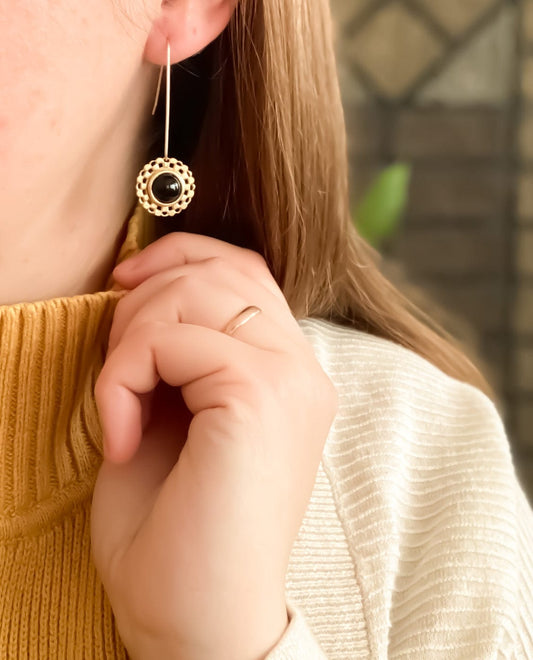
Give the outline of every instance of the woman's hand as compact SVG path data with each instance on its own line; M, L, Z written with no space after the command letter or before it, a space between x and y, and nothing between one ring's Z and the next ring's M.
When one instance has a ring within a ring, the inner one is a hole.
M115 613L120 634L132 658L166 660L259 660L277 643L287 626L284 580L290 553L310 496L326 438L336 411L336 394L260 255L208 237L182 233L166 236L114 271L117 281L130 291L119 303L113 323L108 356L95 389L104 435L104 460L95 489L92 512L92 538L95 561ZM222 332L229 321L250 304L264 310L230 336Z

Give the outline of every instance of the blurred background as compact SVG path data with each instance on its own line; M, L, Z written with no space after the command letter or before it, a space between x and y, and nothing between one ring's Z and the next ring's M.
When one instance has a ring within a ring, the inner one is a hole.
M337 49L348 131L354 221L384 256L384 269L405 290L408 281L415 285L414 296L421 296L445 309L444 325L481 356L489 379L501 401L519 476L533 502L533 0L331 0L337 31Z

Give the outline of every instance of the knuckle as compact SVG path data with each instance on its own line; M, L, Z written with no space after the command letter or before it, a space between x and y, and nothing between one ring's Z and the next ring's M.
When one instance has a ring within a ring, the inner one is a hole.
M206 277L215 282L223 282L234 276L236 269L234 265L226 258L219 255L215 255L199 263L194 271L201 276Z
M222 256L216 255L207 259L205 263L210 268L216 270L227 267L227 262Z
M165 323L159 320L153 319L142 319L135 328L133 328L130 336L131 342L140 341L144 341L148 342L160 334L162 329L166 327Z
M173 251L181 250L181 246L183 245L185 236L183 232L177 232L175 231L170 233L159 239L163 245L168 246Z
M254 250L247 248L243 248L244 252L251 264L255 264L257 267L266 268L268 267L264 258L261 254Z
M97 404L101 398L105 390L105 382L104 371L101 371L96 381L94 389L94 393Z
M94 388L94 393L96 402L98 406L99 406L106 396L109 386L111 382L111 374L109 369L105 363L96 381Z
M258 425L258 420L264 419L268 419L269 413L266 409L267 407L267 399L265 396L265 389L252 385L243 383L242 387L233 387L226 392L223 397L223 404L226 410L231 416L235 423L240 426L254 428Z
M126 294L119 300L115 308L114 317L114 323L121 324L123 320L127 318L129 314L130 304L131 299L129 294Z
M138 323L131 325L126 329L118 346L114 353L116 359L124 354L131 355L130 351L134 351L143 346L150 346L154 345L156 338L160 336L162 332L167 326L167 324L159 320L143 318L145 319L139 319Z
M171 282L169 286L172 293L176 298L181 298L189 296L196 293L199 285L197 276L189 272L189 273L180 274Z
M334 416L338 408L338 393L333 383L314 356L310 359L306 356L295 353L290 355L286 362L284 372L278 387L285 383L289 383L292 388L298 391L310 407L323 410L328 415Z
M265 259L262 255L255 251L246 248L247 257L251 267L264 275L270 276L271 272L269 267Z
M220 382L220 399L223 405L229 410L244 416L247 411L255 416L265 405L268 389L268 383L263 374L260 374L255 371L251 371L248 366L238 364L233 366L226 373Z
M250 248L238 247L239 255L241 262L241 266L244 265L253 272L270 272L267 263L262 255L258 252Z

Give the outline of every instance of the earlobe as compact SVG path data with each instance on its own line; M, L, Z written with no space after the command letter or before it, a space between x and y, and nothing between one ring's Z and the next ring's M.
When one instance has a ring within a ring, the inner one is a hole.
M147 39L144 56L147 61L159 65L166 65L167 49L167 43L170 43L172 64L181 61L198 53L216 38L227 27L236 5L237 0L175 0L171 2L163 0L159 15L154 21Z

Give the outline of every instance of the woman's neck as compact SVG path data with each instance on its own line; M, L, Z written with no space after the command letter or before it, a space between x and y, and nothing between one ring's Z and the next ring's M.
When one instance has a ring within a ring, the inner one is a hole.
M108 182L99 190L95 188L92 194L80 196L80 200L72 199L59 208L44 202L41 209L35 209L31 218L26 214L12 214L0 222L0 304L27 302L94 292L103 287L113 267L117 253L124 236L124 228L131 211L134 200L131 195L132 183L129 198L124 193L124 184L118 185L114 195L113 186Z
M124 236L124 230L135 203L135 181L144 159L144 148L138 136L145 134L153 75L153 69L138 80L132 91L141 101L128 98L115 117L106 117L106 123L95 138L84 141L90 145L83 153L75 152L77 142L72 139L72 148L64 154L50 154L47 164L48 172L42 177L29 178L31 167L23 173L20 190L0 191L0 305L28 302L95 292L103 287L114 265L117 253ZM61 142L69 142L62 135Z

